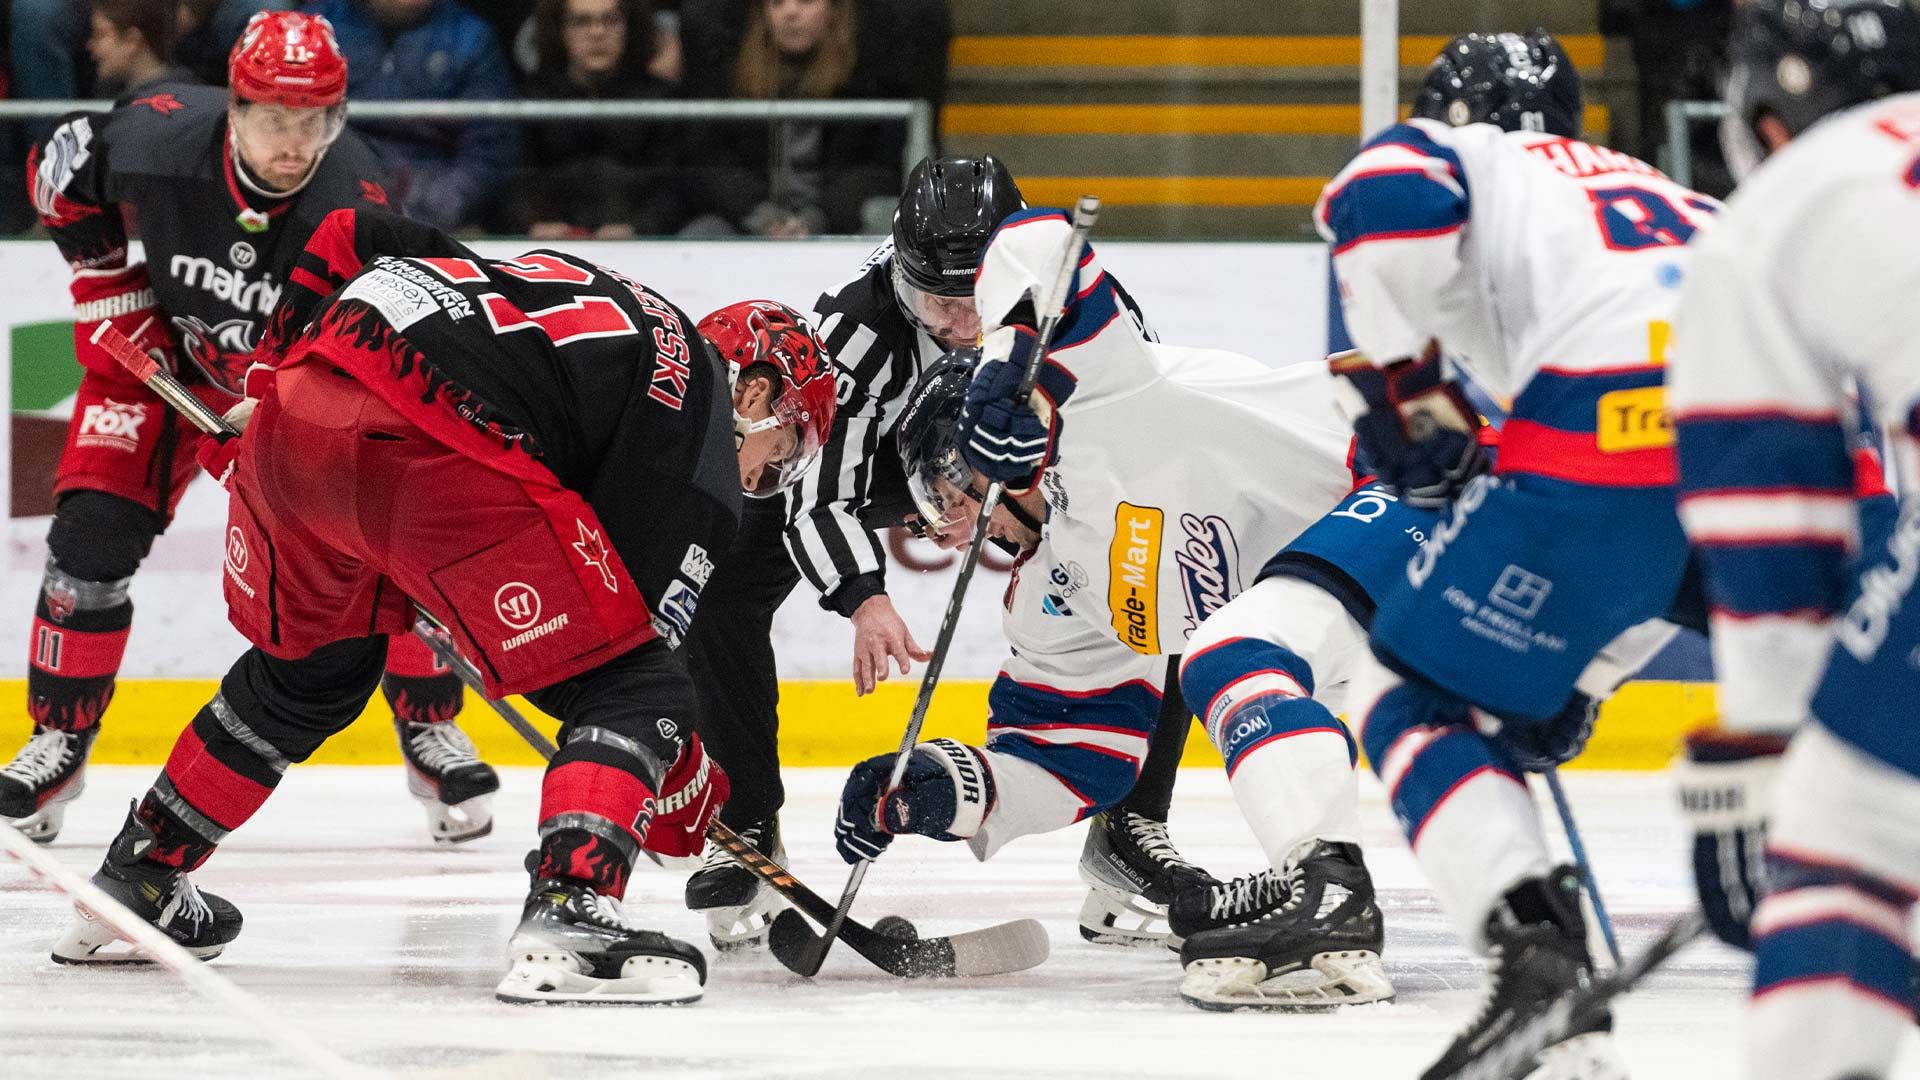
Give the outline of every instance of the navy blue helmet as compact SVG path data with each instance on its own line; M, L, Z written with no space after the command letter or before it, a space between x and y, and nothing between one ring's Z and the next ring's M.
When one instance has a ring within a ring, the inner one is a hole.
M1540 131L1576 139L1581 133L1582 96L1578 74L1557 41L1543 29L1528 33L1464 34L1452 39L1433 61L1413 102L1412 115L1458 126L1480 122L1492 123L1508 131Z
M1920 89L1920 15L1913 0L1749 0L1737 6L1729 53L1731 69L1726 92L1728 111L1722 130L1723 146L1736 175L1743 175L1766 156L1766 144L1757 136L1756 125L1764 114L1777 118L1790 135L1797 135L1828 114L1893 93Z

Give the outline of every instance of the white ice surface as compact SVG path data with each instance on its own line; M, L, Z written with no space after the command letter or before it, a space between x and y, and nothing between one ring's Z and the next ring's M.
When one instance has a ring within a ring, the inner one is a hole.
M1456 943L1371 782L1363 790L1368 855L1388 919L1387 963L1399 1000L1328 1015L1216 1014L1194 1011L1176 997L1177 963L1165 952L1097 947L1081 942L1073 920L1084 892L1073 873L1083 830L1017 841L988 864L976 864L961 845L905 838L871 871L855 915L903 914L932 934L1027 916L1045 922L1054 957L1029 973L968 982L894 981L842 947L812 982L789 974L764 953L712 960L706 999L681 1009L512 1007L491 999L526 881L518 862L531 841L538 773L507 769L493 836L459 849L433 849L397 768L296 768L261 814L233 837L195 880L240 905L247 925L216 968L356 1062L387 1068L451 1066L514 1051L532 1056L554 1077L1146 1077L1280 1076L1334 1080L1416 1077L1478 1006L1479 965ZM300 1076L278 1051L156 969L56 967L46 953L68 918L63 903L10 863L0 862L0 1078ZM1682 838L1666 782L1656 775L1569 774L1567 781L1626 949L1642 944L1690 900ZM1699 1080L1740 1076L1744 958L1714 944L1689 949L1618 1012L1619 1041L1636 1077ZM1182 850L1218 873L1248 871L1259 857L1219 774L1187 769L1178 786L1172 827ZM837 895L844 873L827 836L839 770L790 770L785 818L792 869L822 895ZM152 768L96 768L54 851L88 873ZM650 924L705 946L703 923L680 907L681 875L643 867L627 896Z

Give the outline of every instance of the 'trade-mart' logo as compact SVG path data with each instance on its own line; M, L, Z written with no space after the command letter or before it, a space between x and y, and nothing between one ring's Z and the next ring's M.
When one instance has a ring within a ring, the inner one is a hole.
M1116 508L1114 537L1110 546L1109 606L1114 630L1124 644L1144 656L1158 653L1158 566L1165 512L1157 508L1136 506L1123 501Z

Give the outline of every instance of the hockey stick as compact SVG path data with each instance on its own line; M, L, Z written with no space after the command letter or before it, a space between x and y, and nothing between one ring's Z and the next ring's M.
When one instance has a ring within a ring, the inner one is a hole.
M1542 1051L1568 1039L1589 1026L1614 999L1637 988L1649 974L1683 948L1706 933L1705 917L1695 908L1679 918L1639 954L1612 973L1558 997L1522 1021L1453 1073L1433 1076L1433 1080L1508 1080L1529 1075Z
M969 582L979 562L990 519L1003 494L1003 485L997 480L988 484L978 511L971 540L944 613L936 644L927 664L910 718L904 731L882 799L901 785L911 753L916 745L957 626ZM1040 326L1015 400L1023 402L1030 398L1068 300L1068 291L1089 235L1099 216L1099 199L1082 195L1073 213L1071 232L1060 265L1041 311ZM789 969L809 978L819 971L855 899L873 859L865 859L854 864L832 917L820 938L803 941L788 955L775 954Z
M841 928L851 947L878 967L900 977L995 974L1034 967L1047 957L1047 940L1042 926L1031 919L1001 924L947 938L906 939L879 932L853 921ZM209 436L225 441L240 434L111 326L103 323L93 338L146 385ZM478 668L454 647L449 633L430 613L416 605L415 633L441 661L547 761L558 752L554 743L509 703L488 696ZM826 924L835 908L717 819L709 827L708 838L811 917Z
M1548 768L1542 773L1553 799L1572 853L1577 864L1597 922L1616 969L1623 965L1622 955L1612 923L1601 894L1572 812L1570 804L1555 768Z

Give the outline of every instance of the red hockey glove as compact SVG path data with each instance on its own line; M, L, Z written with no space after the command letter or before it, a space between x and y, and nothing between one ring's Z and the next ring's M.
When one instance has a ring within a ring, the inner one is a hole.
M650 802L652 816L639 829L643 847L664 857L681 858L698 856L704 848L706 831L730 794L730 782L724 770L706 754L698 735L694 733L661 783L661 790Z
M93 339L100 323L108 323L169 372L176 370L174 341L155 299L145 264L134 264L116 269L76 270L70 286L75 305L75 355L83 367L100 374L124 379L123 368L113 355Z
M1437 346L1430 346L1421 358L1403 360L1378 369L1359 354L1343 354L1329 360L1330 369L1351 389L1345 403L1353 417L1357 446L1378 478L1412 507L1442 509L1476 476L1488 470L1490 459L1478 440L1479 416L1457 384L1446 375Z

